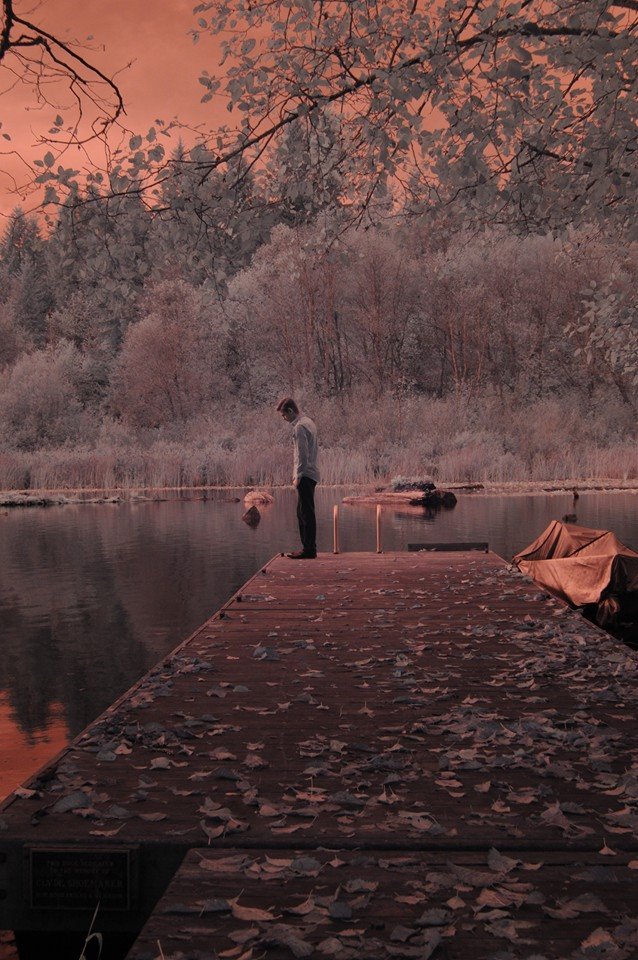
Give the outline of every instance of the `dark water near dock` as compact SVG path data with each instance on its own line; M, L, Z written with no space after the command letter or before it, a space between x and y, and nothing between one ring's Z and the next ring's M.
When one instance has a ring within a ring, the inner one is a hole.
M0 520L0 796L7 792L87 724L163 656L205 620L267 560L280 551L297 548L294 493L276 490L275 504L262 509L262 521L254 531L241 522L244 504L224 502L232 493L221 491L165 502L146 501L12 510ZM389 550L404 550L409 542L488 541L491 549L507 559L537 536L549 521L574 510L571 493L553 495L490 497L463 495L455 509L430 515L415 509L398 512L383 508L383 546ZM626 543L638 547L638 495L633 493L582 493L577 505L578 522L586 526L610 528ZM375 511L369 506L342 506L340 513L341 550L375 550ZM351 490L318 489L319 550L332 550L332 506Z

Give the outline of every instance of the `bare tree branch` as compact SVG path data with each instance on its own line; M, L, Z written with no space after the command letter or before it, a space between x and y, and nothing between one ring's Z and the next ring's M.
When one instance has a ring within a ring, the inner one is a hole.
M123 116L125 110L124 101L117 83L70 44L17 12L15 0L1 0L2 27L0 33L0 69L9 70L21 83L33 87L40 102L50 102L44 86L65 82L74 99L76 119L71 125L68 138L56 141L64 147L70 142L84 143L100 137ZM84 103L91 104L91 110L99 115L91 120L89 133L82 139L78 139L79 124L85 112ZM48 136L42 136L43 142L53 143Z

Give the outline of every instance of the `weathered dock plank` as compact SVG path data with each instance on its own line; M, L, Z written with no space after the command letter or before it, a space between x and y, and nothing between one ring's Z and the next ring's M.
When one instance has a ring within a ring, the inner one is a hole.
M444 960L489 960L500 958L635 957L638 949L638 887L635 870L624 855L611 859L599 854L540 854L528 851L511 858L497 851L447 854L433 852L404 855L394 853L290 850L269 854L257 849L233 852L191 851L130 953L127 960L196 960L218 956L287 960L291 957L334 958L338 960L385 960L407 958Z
M85 929L98 899L102 899L99 930L139 930L190 847L260 851L329 849L453 853L499 851L597 855L600 850L614 851L622 864L638 846L638 736L635 723L637 656L534 587L494 554L329 554L306 564L276 557L224 608L99 719L27 787L10 797L1 813L0 858L4 855L0 927L23 929Z

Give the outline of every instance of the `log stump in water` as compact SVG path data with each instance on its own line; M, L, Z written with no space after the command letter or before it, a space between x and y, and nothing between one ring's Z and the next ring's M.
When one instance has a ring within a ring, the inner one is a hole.
M252 527L256 527L260 523L261 515L259 509L254 505L242 516L242 520L248 525Z

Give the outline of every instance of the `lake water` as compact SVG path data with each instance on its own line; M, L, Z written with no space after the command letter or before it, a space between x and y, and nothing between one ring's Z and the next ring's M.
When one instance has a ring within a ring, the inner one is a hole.
M245 505L226 501L232 493L219 491L166 502L140 502L15 509L0 518L0 797L9 791L74 736L169 651L201 624L267 560L280 551L298 548L293 490L276 491L274 504L262 510L262 523L253 530L240 521ZM384 508L382 525L384 549L403 550L409 542L488 541L491 549L507 559L542 532L548 522L574 510L570 493L499 498L468 494L453 509L430 515L413 508L400 513ZM629 545L638 546L638 494L582 493L576 507L579 524L610 529ZM364 506L342 506L340 513L341 550L375 550L375 510ZM318 550L332 550L332 507L352 490L317 489Z

